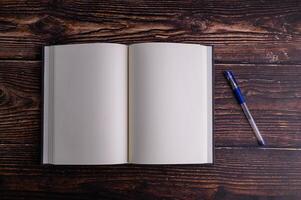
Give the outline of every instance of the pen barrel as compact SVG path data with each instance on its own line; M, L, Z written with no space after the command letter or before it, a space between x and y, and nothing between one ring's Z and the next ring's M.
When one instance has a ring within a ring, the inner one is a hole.
M231 70L223 71L226 78L230 84L236 99L241 106L244 113L247 118L247 119L253 130L257 139L258 143L263 146L265 143L262 137L254 120L245 102L244 96L243 96L241 91L236 81L233 72Z
M247 119L253 130L257 139L258 143L263 146L264 145L265 145L264 139L263 138L255 122L255 121L252 116L246 104L247 103L242 103L241 106L245 115L247 118Z

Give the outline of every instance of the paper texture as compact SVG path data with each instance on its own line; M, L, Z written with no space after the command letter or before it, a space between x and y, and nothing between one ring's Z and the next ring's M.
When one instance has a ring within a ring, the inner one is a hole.
M179 164L208 163L212 162L212 153L207 153L212 150L212 128L208 122L211 118L212 113L211 104L207 101L212 101L211 94L211 66L208 66L207 58L208 48L200 45L186 44L160 43L147 43L143 44L134 44L129 47L129 88L130 154L130 162L145 164Z
M127 73L127 46L116 44L79 44L77 45L67 45L47 47L53 51L53 80L48 83L53 85L53 115L49 116L49 121L53 120L53 164L118 164L127 162Z

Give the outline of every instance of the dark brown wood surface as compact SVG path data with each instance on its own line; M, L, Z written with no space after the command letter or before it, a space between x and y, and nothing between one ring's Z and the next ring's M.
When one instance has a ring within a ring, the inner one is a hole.
M301 0L284 0L256 1L252 0L162 1L78 1L48 0L36 1L0 0L0 199L226 199L301 199ZM215 45L215 121L216 161L214 166L192 165L160 166L142 165L92 166L40 166L41 134L41 90L42 45L55 44L97 42L115 42L128 44L140 42L155 42L183 42ZM268 145L263 148L258 147L253 133L221 73L226 69L234 70L256 121Z

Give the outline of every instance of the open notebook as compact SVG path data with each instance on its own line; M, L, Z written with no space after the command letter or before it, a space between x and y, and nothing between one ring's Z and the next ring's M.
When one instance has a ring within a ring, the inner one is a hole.
M212 47L195 44L163 43L145 43L129 45L106 43L96 43L92 44L83 44L48 46L44 48L44 72L43 153L43 164L91 165L132 163L143 164L190 164L213 163L213 157L212 70Z

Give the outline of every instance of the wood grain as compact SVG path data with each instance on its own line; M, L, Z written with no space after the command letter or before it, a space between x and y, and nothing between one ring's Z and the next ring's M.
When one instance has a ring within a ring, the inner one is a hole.
M301 2L296 0L282 1L278 0L262 1L245 0L241 1L236 0L174 1L143 1L137 0L129 1L31 0L0 0L0 199L226 199L232 200L301 199L301 149L301 111L301 56ZM214 56L216 65L215 78L215 128L216 158L214 166L192 165L159 166L151 165L81 166L40 166L41 146L41 89L42 49L44 45L95 42L114 42L127 44L153 41L168 42L182 42L214 45ZM233 69L236 74L241 88L245 94L251 111L268 144L267 148L258 148L253 133L235 100L222 74L224 69Z
M170 1L166 2L154 1L132 1L128 2L120 1L101 2L67 1L53 1L41 3L36 2L30 3L10 1L4 1L0 13L0 59L16 59L41 60L41 46L49 44L84 43L89 42L113 42L129 44L140 42L158 41L198 43L214 45L216 63L298 63L300 59L301 47L300 49L301 39L300 35L301 23L300 16L301 6L299 1L276 1L272 3L263 0L260 4L250 0L242 3L236 0L230 2L231 8L221 0L217 1ZM32 10L27 8L33 6Z
M235 149L221 148L216 149L216 164L212 166L190 165L168 165L164 166L148 165L126 165L104 166L55 166L25 165L18 167L5 167L1 166L1 175L5 174L5 177L0 178L0 194L4 197L13 197L17 193L19 198L42 199L62 198L85 199L97 198L104 199L140 199L142 198L153 199L165 198L170 199L271 199L275 197L278 199L290 199L300 197L301 193L299 189L301 185L301 159L300 150L282 150L260 149L255 148L249 149L233 148ZM21 186L19 182L23 183Z
M41 94L41 67L40 62L24 62L0 61L0 134L0 144L20 143L27 144L40 143L41 121L41 112L40 108Z

